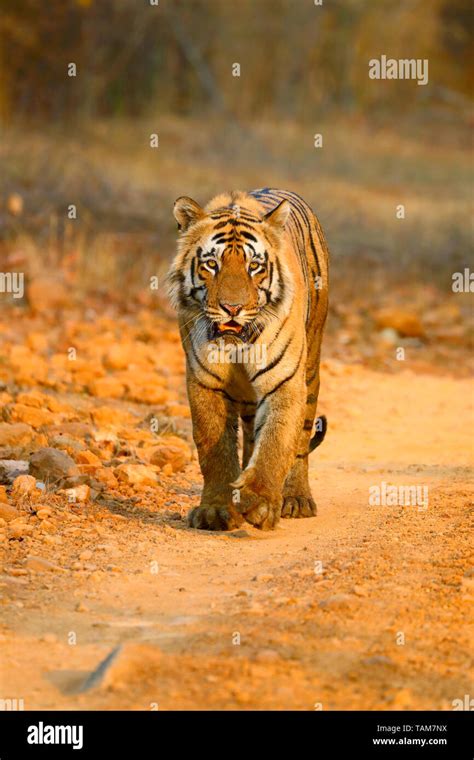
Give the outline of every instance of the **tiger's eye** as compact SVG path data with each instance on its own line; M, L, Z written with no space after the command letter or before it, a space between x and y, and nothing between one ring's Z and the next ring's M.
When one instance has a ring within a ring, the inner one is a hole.
M260 264L257 262L251 262L249 266L249 269L250 271L254 271L259 268Z

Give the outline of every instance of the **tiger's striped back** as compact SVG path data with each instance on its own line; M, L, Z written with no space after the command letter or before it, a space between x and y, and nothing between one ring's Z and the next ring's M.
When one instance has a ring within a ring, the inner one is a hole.
M291 210L286 226L291 236L294 248L298 253L307 288L306 298L307 302L306 315L306 326L312 321L311 317L316 318L317 324L324 323L328 307L328 271L329 251L319 221L308 204L295 192L271 188L263 188L256 190L252 190L249 194L257 200L268 210L272 209L284 200L290 202Z

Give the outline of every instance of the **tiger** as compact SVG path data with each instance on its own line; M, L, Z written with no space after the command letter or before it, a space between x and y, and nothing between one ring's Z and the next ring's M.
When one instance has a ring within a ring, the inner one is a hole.
M168 273L168 291L178 315L179 330L186 359L186 382L194 439L203 480L200 504L188 512L188 526L204 530L233 530L246 522L265 531L274 529L281 518L305 518L318 514L308 481L308 456L325 438L327 423L325 416L315 418L320 384L320 358L322 338L328 310L328 247L319 222L308 204L294 192L269 188L227 192L214 197L204 208L188 196L181 196L174 203L174 217L178 226L177 252ZM216 348L245 350L245 361L217 361L210 350ZM239 425L242 434L241 461L239 454ZM265 348L265 362L260 361Z

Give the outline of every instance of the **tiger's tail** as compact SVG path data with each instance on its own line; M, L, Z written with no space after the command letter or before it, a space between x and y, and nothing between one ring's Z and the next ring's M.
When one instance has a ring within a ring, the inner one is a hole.
M325 437L327 429L327 417L323 415L317 418L317 422L319 422L321 429L317 429L315 434L310 440L308 453L310 453L316 449L323 441Z

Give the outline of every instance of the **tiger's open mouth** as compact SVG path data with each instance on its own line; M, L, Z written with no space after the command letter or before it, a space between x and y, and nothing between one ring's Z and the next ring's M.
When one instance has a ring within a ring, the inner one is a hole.
M239 334L243 331L243 325L240 324L231 319L227 322L223 323L219 323L217 326L218 332L221 333L229 331Z
M248 340L248 330L247 325L242 325L234 320L231 319L226 322L217 323L213 323L212 329L213 337L234 337L241 341L245 341Z

